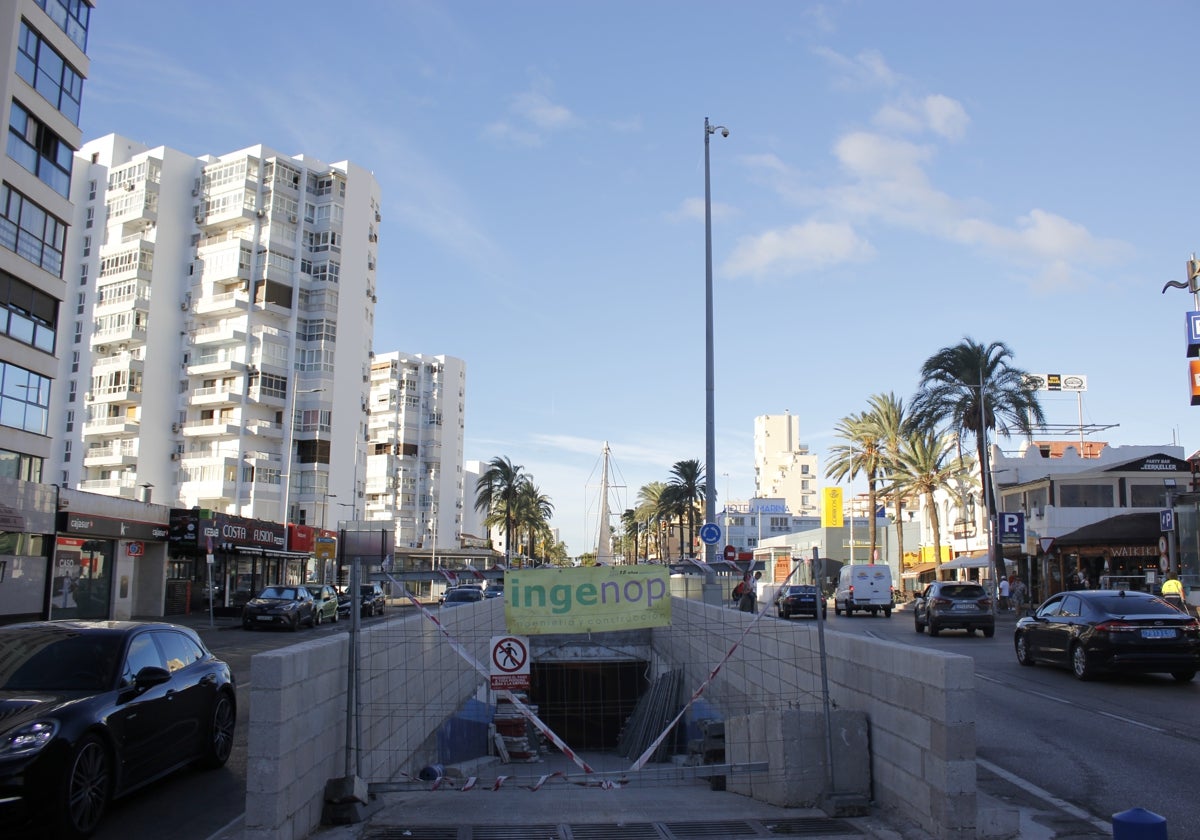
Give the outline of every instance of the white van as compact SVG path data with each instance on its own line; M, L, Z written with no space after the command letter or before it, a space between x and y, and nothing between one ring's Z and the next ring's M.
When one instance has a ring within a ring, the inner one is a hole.
M835 593L835 615L841 615L843 611L849 616L857 610L867 611L874 615L881 611L889 618L892 612L894 593L890 566L877 564L863 564L861 565L845 565L841 568L838 586Z

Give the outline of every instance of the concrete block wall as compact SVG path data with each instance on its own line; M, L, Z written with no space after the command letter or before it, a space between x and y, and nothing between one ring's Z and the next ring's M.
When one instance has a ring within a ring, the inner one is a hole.
M302 840L319 827L324 809L326 782L345 777L347 674L349 659L349 634L336 633L256 655L251 663L245 840ZM417 613L364 627L359 636L359 710L363 749L351 758L353 771L367 781L393 780L403 773L413 774L436 757L430 747L434 731L474 693L485 679L454 653L437 627ZM439 611L438 619L474 658L486 666L491 635L503 632L503 599L494 599L466 608Z
M974 838L976 826L974 668L969 657L911 648L866 637L848 635L826 630L825 643L830 700L835 709L865 712L869 726L872 790L874 802L912 821L939 838ZM703 696L729 717L781 708L801 698L813 698L808 711L816 711L821 697L820 653L816 622L758 621L749 634L742 635L754 616L739 611L676 598L672 603L672 626L653 630L653 647L658 658L685 668L685 686L699 686L736 641L739 647ZM735 777L726 781L732 791L740 784ZM861 617L862 622L895 620ZM748 793L758 796L750 782Z
M968 658L827 631L825 635L830 696L835 709L865 713L869 728L872 795L876 804L920 825L934 837L955 839L975 837L976 809L973 662ZM327 781L345 776L347 634L337 633L254 656L251 667L246 840L302 840L320 825ZM804 698L804 714L821 711L820 659L816 622L758 621L749 634L742 635L753 615L678 597L672 599L673 625L652 630L651 641L657 662L685 669L685 689L697 688L735 642L740 646L703 696L729 719L739 715L763 733L752 742L766 744L770 732L794 731L770 716ZM362 751L355 758L355 772L368 782L392 780L435 760L434 733L486 681L455 654L436 626L417 613L374 624L360 633ZM439 621L486 667L491 635L505 633L502 598L438 613ZM790 794L766 779L765 786L751 781L748 793L768 801ZM897 620L861 617L861 621Z

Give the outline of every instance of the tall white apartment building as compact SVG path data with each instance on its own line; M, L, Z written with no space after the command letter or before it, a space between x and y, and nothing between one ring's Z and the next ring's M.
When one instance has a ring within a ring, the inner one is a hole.
M0 476L35 483L54 480L47 471L52 453L51 401L58 393L59 356L69 344L69 333L60 331L60 311L68 291L70 268L63 263L67 232L73 214L70 199L73 155L81 140L79 121L84 81L90 69L86 51L92 4L78 0L8 0L0 5L0 98L8 124L6 151L0 166Z
M370 365L369 417L364 519L394 522L396 549L459 549L464 519L464 504L474 504L473 486L464 493L465 362L450 356L390 352L376 355Z
M784 499L789 515L801 517L819 516L819 481L817 473L818 460L800 440L799 418L788 413L782 415L763 415L755 418L754 444L756 498Z
M63 324L72 342L63 356L61 406L55 481L83 490L263 520L335 528L337 520L362 516L366 458L367 404L374 314L380 191L373 174L348 162L329 164L301 156L289 156L260 145L219 156L192 157L165 147L150 148L114 134L86 144L76 157L71 189L77 205L66 268L73 306Z

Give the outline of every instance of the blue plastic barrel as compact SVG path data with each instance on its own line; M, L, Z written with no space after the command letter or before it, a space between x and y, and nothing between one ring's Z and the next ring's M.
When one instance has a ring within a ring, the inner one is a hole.
M1113 840L1168 840L1167 823L1165 818L1148 810L1138 807L1112 815L1113 833Z

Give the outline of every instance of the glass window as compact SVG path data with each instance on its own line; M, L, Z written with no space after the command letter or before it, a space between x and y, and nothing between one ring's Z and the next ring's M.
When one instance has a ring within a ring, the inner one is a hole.
M46 211L33 201L5 184L0 189L0 244L54 275L61 278L67 224Z
M20 429L45 436L48 432L48 413L51 380L13 364L0 362L0 425Z
M56 25L60 27L82 51L86 52L87 39L91 8L85 0L35 0L38 6L44 10Z
M71 67L59 53L26 23L22 20L16 66L19 75L74 124L78 125L79 121L83 82L83 77Z
M1114 489L1112 485L1083 485L1061 484L1059 488L1059 501L1062 507L1114 507Z
M169 671L175 672L203 658L203 653L193 640L182 633L175 631L156 631L155 635L160 645Z
M134 637L130 645L122 673L122 685L127 686L133 685L138 672L145 667L166 667L150 632L144 632Z
M7 150L10 157L64 197L68 198L73 154L73 149L54 132L14 100L10 110L10 123Z

